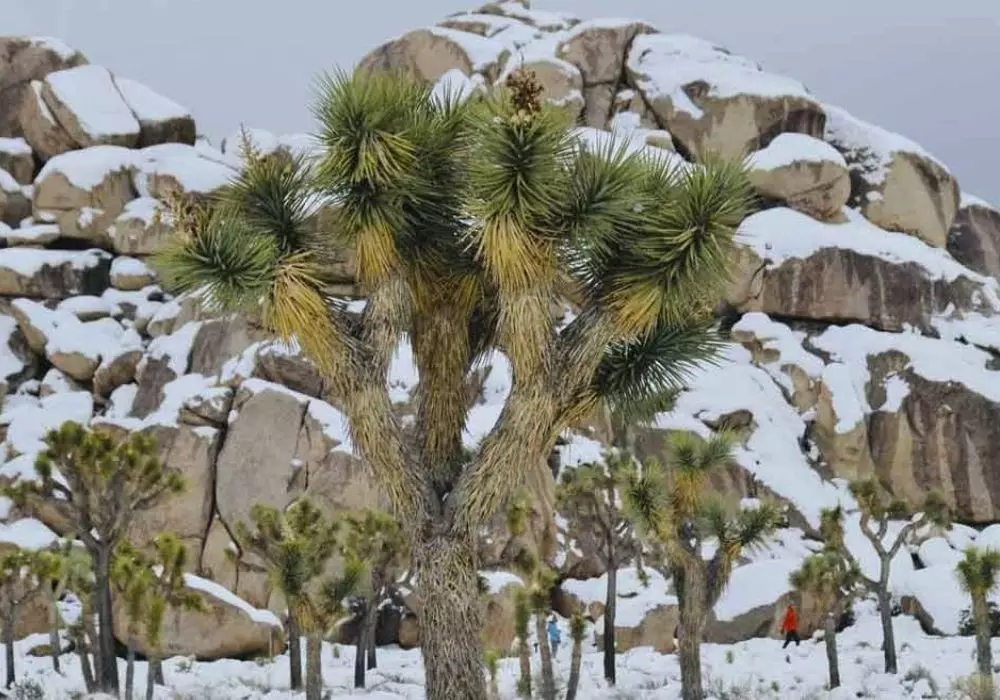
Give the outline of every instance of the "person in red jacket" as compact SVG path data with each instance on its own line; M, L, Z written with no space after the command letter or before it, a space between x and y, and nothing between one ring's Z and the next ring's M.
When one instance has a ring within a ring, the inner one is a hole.
M785 649L793 640L798 647L800 642L797 626L797 612L794 605L790 604L787 609L783 620L781 630L785 635L785 640L782 649Z

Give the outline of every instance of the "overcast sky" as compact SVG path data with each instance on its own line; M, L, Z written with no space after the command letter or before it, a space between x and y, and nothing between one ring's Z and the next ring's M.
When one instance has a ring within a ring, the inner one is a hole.
M665 1L661 0L534 0L537 9L571 11L585 18L611 16L647 19L663 31L692 34L713 40L762 63L766 69L798 78L822 99L919 142L949 165L966 191L1000 204L1000 0L712 0ZM369 49L411 28L434 22L449 13L478 6L476 0L63 0L0 0L0 33L55 35L116 72L139 80L192 109L203 132L215 140L245 124L281 132L308 131L311 127L308 109L312 80L320 71L357 62Z

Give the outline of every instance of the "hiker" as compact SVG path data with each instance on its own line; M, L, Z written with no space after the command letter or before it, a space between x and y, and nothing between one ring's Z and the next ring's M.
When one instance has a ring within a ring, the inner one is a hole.
M552 656L556 657L561 640L561 633L557 625L557 621L554 615L550 617L547 627L549 640L552 652Z
M781 631L785 634L785 640L782 649L785 649L793 640L797 646L800 646L800 639L797 627L797 612L794 605L790 603L783 619Z

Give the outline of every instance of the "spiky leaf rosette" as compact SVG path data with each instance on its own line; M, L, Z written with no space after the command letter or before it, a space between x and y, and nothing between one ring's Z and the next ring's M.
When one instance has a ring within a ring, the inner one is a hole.
M959 582L963 590L974 595L984 596L994 590L1000 580L1000 551L993 549L982 549L971 547L965 550L963 559L959 561L956 567Z

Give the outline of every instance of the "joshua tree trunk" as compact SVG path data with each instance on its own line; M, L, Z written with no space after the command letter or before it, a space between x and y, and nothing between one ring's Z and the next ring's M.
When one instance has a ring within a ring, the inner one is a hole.
M364 688L366 679L366 658L369 646L369 637L370 631L368 621L369 617L370 601L366 600L364 609L362 613L360 626L356 643L356 649L354 667L354 688Z
M162 663L157 652L151 651L148 660L148 667L145 700L153 700L155 684L159 684L163 685Z
M978 672L983 682L988 684L987 688L990 692L990 697L993 697L992 659L989 612L985 594L977 592L972 595L972 611L975 624L976 658Z
M59 633L60 629L58 605L54 592L48 585L46 588L47 594L48 611L49 639L50 651L54 672L60 673L60 654L61 650Z
M414 543L414 573L420 584L418 619L420 624L422 657L424 662L426 695L429 700L484 700L488 697L482 663L481 620L477 572L478 562L475 543L463 537L430 534Z
M134 646L130 643L127 647L127 660L125 686L125 700L132 700L134 691L135 651Z
M321 660L322 636L320 631L316 630L310 632L307 638L306 659L306 700L322 700L322 673Z
M681 700L703 700L703 694L700 649L702 632L704 624L706 592L702 569L697 563L675 569L674 577L679 599L680 630L679 651L682 689Z
M613 686L616 682L616 662L615 653L616 649L615 630L616 603L617 597L617 571L613 565L613 544L609 536L609 549L612 553L612 564L608 569L608 578L604 616L604 631L603 666L604 676L608 683Z
M74 645L76 653L80 661L82 675L87 693L94 693L96 689L92 664L90 655L88 651L87 636L82 621L70 627L71 639ZM81 614L81 618L86 615L86 606Z
M89 655L88 664L93 681L95 690L97 689L98 673L100 666L100 650L98 646L98 637L92 600L88 598L82 601L81 615L83 622L81 638L84 648Z
M897 674L897 661L892 618L892 603L887 582L881 582L878 591L879 612L883 635L884 672L892 674Z
M519 634L518 639L519 671L520 671L518 688L519 696L530 699L532 694L531 683L531 662L530 651L527 639Z
M376 596L367 610L368 615L366 627L368 635L367 654L367 669L373 669L377 668L377 641L376 637L379 612L379 600Z
M14 629L13 629L15 618L15 606L13 600L10 599L4 602L3 621L3 633L6 657L6 676L5 687L10 688L15 681Z
M154 683L161 686L165 685L165 681L163 671L163 666L159 648L153 651L149 661L151 669L151 673Z
M115 642L113 634L113 609L110 580L110 565L111 553L109 548L102 543L98 547L94 570L96 603L98 620L98 636L97 645L99 652L97 667L97 683L100 690L109 694L119 695L119 683Z
M582 657L582 639L578 637L574 637L573 642L570 671L568 680L565 700L575 700L580 678L580 672Z
M824 623L824 638L829 670L829 686L831 690L840 686L839 662L838 657L836 641L836 614L832 611L827 614Z
M293 691L302 689L302 669L301 646L301 631L295 617L289 608L287 625L290 663L290 686Z
M546 631L546 617L544 612L540 611L535 614L536 628L536 634L540 657L542 688L542 700L555 700L555 688L551 649Z

